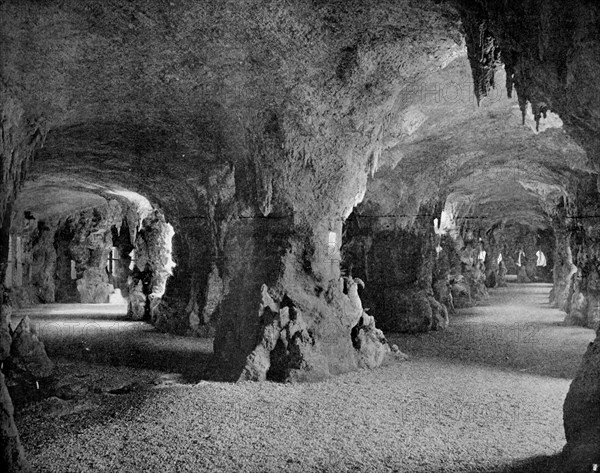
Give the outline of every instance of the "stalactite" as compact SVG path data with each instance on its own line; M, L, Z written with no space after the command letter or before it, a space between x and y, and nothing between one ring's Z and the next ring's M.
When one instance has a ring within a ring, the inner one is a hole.
M474 91L478 105L483 97L487 96L490 89L495 88L494 78L496 70L500 65L501 51L491 30L487 21L476 18L468 17L463 19L463 26L465 30L468 55L471 66L474 83Z

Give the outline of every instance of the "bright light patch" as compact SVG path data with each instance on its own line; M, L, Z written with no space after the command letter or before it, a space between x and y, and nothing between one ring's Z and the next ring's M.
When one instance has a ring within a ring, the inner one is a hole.
M166 272L169 276L173 274L173 268L177 265L172 258L172 239L175 233L175 232L171 224L165 223L165 236L164 240L165 248L164 262L165 261L162 271ZM161 283L156 285L152 294L153 297L158 298L162 297L166 290L166 284L168 277L163 277L165 278L160 278Z
M424 123L428 118L417 106L413 106L406 109L400 123L401 128L403 132L409 136L418 130Z
M119 304L124 305L122 304L127 304L127 300L123 297L120 288L115 288L114 293L109 295L109 303L112 304Z
M330 231L329 233L328 240L328 245L330 249L331 249L335 248L337 240L337 236L335 232Z
M354 201L352 205L346 208L343 214L343 218L344 220L348 218L348 217L356 206L361 203L365 196L366 192L366 182L365 185L362 185L361 188L355 197Z
M177 265L172 258L172 239L175 234L174 228L171 224L167 223L166 225L167 229L166 242L167 260L167 264L165 266L166 271L171 275L173 274L173 268Z
M558 115L550 111L546 112L546 119L542 116L539 121L539 130L537 129L537 125L530 104L528 104L526 109L525 124L536 134L541 133L551 128L563 128L563 123ZM513 106L513 114L521 120L521 111L518 105Z
M133 249L129 254L129 255L131 261L129 266L129 270L133 270L135 266L135 250Z
M149 200L145 197L135 192L122 189L117 190L112 190L108 192L112 194L121 196L133 203L136 208L139 218L139 225L147 217L153 212L153 208Z

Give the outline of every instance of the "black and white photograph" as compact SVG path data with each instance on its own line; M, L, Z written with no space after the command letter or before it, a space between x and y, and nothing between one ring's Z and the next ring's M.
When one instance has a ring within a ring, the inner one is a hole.
M0 0L0 471L18 473L600 473L600 0Z

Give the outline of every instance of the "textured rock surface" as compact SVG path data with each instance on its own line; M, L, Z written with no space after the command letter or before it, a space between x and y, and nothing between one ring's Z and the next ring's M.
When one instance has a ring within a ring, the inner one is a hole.
M600 410L600 345L597 338L589 347L584 357L582 365L576 377L571 384L564 406L564 424L567 443L565 450L568 460L569 471L583 472L589 470L589 466L594 463L600 463Z
M11 23L2 25L9 34L6 78L22 84L28 112L35 116L38 103L49 103L44 115L51 131L30 178L38 186L55 183L88 193L137 191L162 207L176 231L174 254L178 264L156 309L159 325L170 330L199 332L210 321L227 332L230 318L241 325L233 331L254 342L261 325L256 320L244 322L238 316L210 317L226 308L254 317L262 283L273 286L271 276L253 283L232 274L236 259L264 259L266 239L253 237L257 251L235 244L236 235L247 233L245 219L290 217L289 240L308 240L307 250L316 252L304 258L313 270L329 250L322 243L361 199L370 178L365 203L376 202L381 213L404 214L409 224L424 202L443 203L448 196L461 212L499 213L499 203L510 195L511 207L502 211L543 222L543 207L561 188L555 184L573 167L587 170L583 152L559 129L546 130L543 138L513 119L515 103L502 97L478 109L468 86L471 76L455 13L446 5L427 2L381 3L363 10L360 1L347 6L325 2L311 9L301 3L282 6L268 1L249 8L250 3L223 10L215 4L199 6L186 1L167 5L140 2L112 7L93 1L88 8L50 3L37 14L44 26L26 35L28 16L13 2L3 7ZM445 325L444 311L426 298L434 295L431 282L416 303L428 328L436 320ZM472 300L485 295L478 269L466 275ZM314 285L336 285L336 273L313 271ZM263 275L273 263L236 266ZM477 209L465 209L464 197L477 201ZM223 283L223 296L214 288L217 275ZM241 351L247 355L251 348L238 339ZM256 231L269 233L269 229L253 223ZM233 281L240 292L228 296ZM510 146L503 143L508 134L512 139ZM305 232L323 225L325 230ZM526 167L517 166L527 156ZM339 339L348 339L341 329Z
M597 185L595 173L600 170L599 7L588 1L489 1L485 0L346 2L170 1L6 1L0 4L0 40L3 44L0 137L0 277L7 271L11 216L24 217L14 200L35 151L36 161L22 195L38 219L36 205L49 215L80 216L57 226L61 239L53 254L47 243L51 232L34 230L27 253L33 277L25 298L104 301L112 283L103 271L116 229L126 220L130 237L119 255L127 263L125 247L139 251L136 273L121 273L119 285L128 291L133 315L152 318L159 327L176 332L209 333L214 329L216 360L231 379L317 379L359 367L381 364L388 347L369 316L394 329L419 331L447 325L446 311L486 298L487 288L502 284L502 269L497 262L504 229L519 223L543 241L557 225L554 301L568 310L570 321L593 327L599 322ZM340 274L343 223L355 208L356 215L376 217L374 226L356 242L352 273ZM596 357L588 356L573 389L594 396ZM444 245L432 219L445 220L454 223L456 249ZM529 261L519 272L522 282L539 277L527 248ZM581 436L569 435L569 451L589 450ZM519 96L510 99L490 86L503 81ZM386 306L378 306L387 279L392 285ZM173 246L167 250L164 226L174 227ZM365 281L363 310L355 277ZM487 249L486 259L478 261L479 237ZM50 276L53 266L59 277L53 290ZM148 267L149 281L135 280ZM68 277L73 259L77 283ZM170 269L170 252L178 266ZM398 239L404 246L386 246ZM560 215L561 201L569 211Z
M454 309L449 280L452 276L461 274L456 252L457 243L449 237L445 237L443 245L439 236L434 235L433 212L424 209L421 215L408 225L396 217L377 217L373 208L359 206L348 221L344 229L343 264L344 271L349 275L358 277L367 284L361 295L370 312L374 314L379 325L384 331L407 332L419 332L446 328L449 322L448 313Z
M32 330L29 318L26 315L21 321L12 334L12 341L10 351L10 361L11 369L30 375L37 379L49 377L52 373L54 366L46 354L44 345Z
M13 472L27 472L31 471L25 457L24 452L19 439L18 431L13 418L14 412L12 401L6 386L4 374L0 371L0 401L2 404L2 408L0 412L1 431L0 444L0 465L4 471Z
M14 419L14 413L13 404L6 383L4 373L0 371L0 465L4 471L13 472L26 472L31 471L20 442L19 434ZM8 297L3 287L0 292L0 363L4 364L11 355L12 336L11 336L9 324L12 311L8 301ZM0 267L0 276L3 276L3 268Z

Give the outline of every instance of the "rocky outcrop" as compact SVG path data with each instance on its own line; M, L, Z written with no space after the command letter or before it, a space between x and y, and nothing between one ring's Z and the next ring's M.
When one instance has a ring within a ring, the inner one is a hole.
M572 277L572 286L567 307L568 312L564 322L569 325L578 325L595 329L600 328L600 278L598 274L598 270L588 264L582 268L578 268Z
M114 287L106 281L106 272L104 269L96 268L86 268L83 272L80 279L77 280L77 289L79 293L81 303L108 303L110 294L114 291Z
M596 217L597 198L594 192L584 192L580 190L568 205L561 201L554 217L554 228L556 236L556 246L554 272L554 283L551 302L567 313L564 321L566 325L577 325L595 329L597 333L600 326L600 289L598 231L599 225ZM600 362L598 336L595 341L589 345L580 368L569 389L563 408L564 425L567 444L564 449L564 471L580 473L590 470L592 464L600 463ZM586 188L583 182L581 187Z
M13 472L28 472L32 471L29 466L19 439L18 431L14 421L14 408L8 390L6 386L4 374L0 371L0 401L2 408L0 415L0 425L1 429L0 440L0 465L4 471Z
M20 442L18 431L14 419L14 410L12 401L6 383L6 379L4 373L0 371L0 465L4 471L15 472L27 472L31 471L28 463L25 458L24 452ZM12 310L9 304L8 297L3 288L0 292L0 363L4 364L9 359L11 354L12 337L9 324Z
M11 223L11 215L17 191L22 181L25 169L35 150L43 140L46 128L43 123L27 113L11 87L4 84L0 91L0 180L1 184L0 197L0 282L4 282L8 264L9 238ZM0 466L4 471L17 472L31 471L23 452L16 426L14 422L12 401L6 386L4 374L0 373ZM4 362L10 352L10 334L7 334L9 314L9 307L2 286L0 305L0 362Z
M29 300L37 302L46 303L55 301L55 277L57 256L54 247L54 233L55 229L50 227L43 221L38 222L36 219L28 219L24 233L21 237L23 244L23 252L24 260L22 263L24 267L23 273L26 278L26 282L25 286L30 292Z
M600 410L600 341L598 337L588 348L584 356L582 364L575 378L571 384L564 405L564 425L567 444L564 450L566 467L565 471L574 472L581 472L590 471L591 464L600 464Z
M581 183L579 192L574 192L576 198L566 207L563 202L558 208L554 218L557 248L556 253L557 258L554 269L554 285L552 295L554 303L567 313L564 324L571 325L579 325L597 330L600 326L600 249L598 241L597 198L594 192L582 192L581 188L585 189L585 183Z
M175 265L172 259L172 248L173 228L166 220L162 212L156 210L143 220L134 243L135 258L134 267L130 276L130 293L128 314L143 314L143 318L149 321L153 321L158 328L176 331L179 317L171 317L175 314L168 310L163 310L162 297L165 293L167 281L172 274L172 269Z
M238 222L225 250L224 284L227 289L223 300L214 343L216 359L222 371L229 371L229 378L244 380L316 380L361 367L375 367L382 363L389 348L382 334L375 327L373 321L363 309L356 280L342 278L339 269L339 252L341 225L326 222L317 233L293 227L293 223L282 217ZM255 316L246 316L246 311Z
M17 391L22 392L35 390L37 381L52 376L54 365L48 357L43 344L33 331L28 318L23 318L14 331L9 326L12 310L8 298L8 294L3 288L0 292L0 360L2 367L0 374L0 401L1 405L0 416L0 465L4 471L15 472L27 472L31 471L25 458L14 419L14 408L7 384L11 385L13 390L18 386Z
M25 375L33 377L35 379L40 379L49 377L54 369L54 365L46 354L44 345L38 338L32 329L30 319L26 316L19 324L11 335L12 339L11 345L8 371L14 371L15 376Z
M485 262L481 262L478 258L480 250L479 242L474 233L471 229L467 229L459 239L457 243L457 254L460 266L460 270L452 272L450 276L451 290L453 298L453 303L455 308L461 308L470 307L475 304L488 298L488 293L486 285Z
M556 243L554 256L553 285L550 299L550 303L561 310L566 312L570 311L570 300L574 280L573 278L577 272L577 268L573 263L573 257L571 250L570 233L556 224L554 230L556 237Z
M73 237L69 243L69 252L74 263L76 285L81 303L108 303L108 297L114 288L108 281L108 275L106 270L107 262L112 246L112 235L111 228L115 225L120 225L122 220L122 207L116 200L112 200L104 207L86 210L73 218L67 219L65 225L69 226Z

